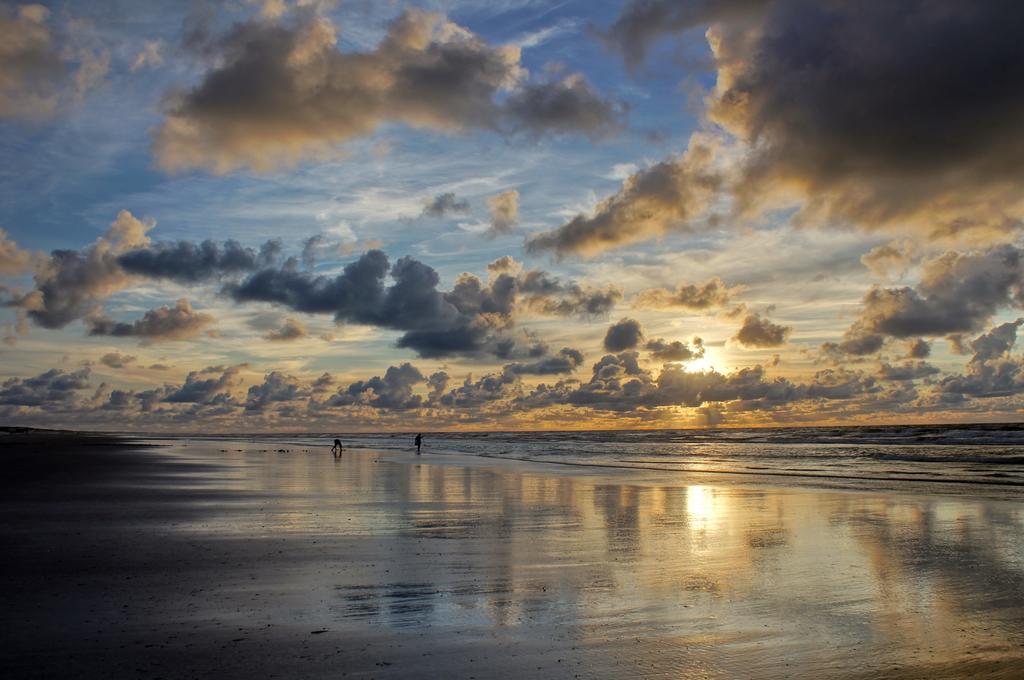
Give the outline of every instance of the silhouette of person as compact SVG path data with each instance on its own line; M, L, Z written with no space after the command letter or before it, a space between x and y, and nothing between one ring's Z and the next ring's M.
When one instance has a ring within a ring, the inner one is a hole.
M341 458L343 451L343 446L340 439L335 439L332 448L332 454L336 457Z
M417 434L414 441L416 447L416 451L417 455L421 455L422 434Z

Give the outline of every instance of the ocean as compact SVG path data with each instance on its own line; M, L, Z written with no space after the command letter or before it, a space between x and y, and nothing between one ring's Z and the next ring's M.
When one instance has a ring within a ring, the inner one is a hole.
M424 452L604 468L629 468L732 477L791 484L866 487L921 485L944 492L969 493L982 487L1024 497L1024 424L795 427L775 428L542 432L424 432ZM349 448L413 453L413 433L335 433L191 436L195 439L262 441L274 449L327 451L336 436Z

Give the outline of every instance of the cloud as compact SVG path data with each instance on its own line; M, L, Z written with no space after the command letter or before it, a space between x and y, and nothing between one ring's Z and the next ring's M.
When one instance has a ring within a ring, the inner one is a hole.
M581 74L573 74L566 77L525 84L509 95L505 102L506 113L524 130L537 138L549 133L571 134L582 134L596 141L622 131L629 108L622 102L606 99L594 90Z
M490 214L490 224L489 235L494 236L512 232L518 222L519 210L519 192L515 190L508 190L489 197L487 203Z
M722 410L712 406L698 408L698 413L700 414L701 424L703 427L714 428L723 423L726 419L725 415Z
M117 261L126 272L149 278L166 279L182 283L194 283L248 272L273 264L281 254L282 244L277 240L266 241L258 250L243 246L235 240L229 240L220 245L210 239L197 244L190 241L162 242L133 249L120 255Z
M104 235L83 251L58 250L39 263L35 276L36 288L19 302L34 322L46 328L59 328L94 311L97 301L129 285L131 279L119 263L119 256L126 251L148 245L149 240L145 233L155 225L155 221L142 222L123 209Z
M379 248L381 244L380 240L372 239L360 241L343 238L335 238L328 234L321 233L310 237L303 242L303 250L300 258L304 266L308 268L313 268L316 262L324 260L336 260L353 254L361 243L364 249Z
M509 333L515 324L517 303L549 315L568 316L590 316L605 313L621 293L614 290L588 289L571 282L567 283L536 270L522 274L497 273L488 284L470 274L461 274L450 291L438 290L440 278L434 269L410 257L399 258L393 265L382 251L370 250L334 277L300 271L290 266L262 269L241 281L227 284L224 290L237 302L271 302L299 312L313 314L332 314L337 323L356 323L402 331L396 346L415 350L422 357L492 354L506 358L515 354L516 343Z
M721 307L728 304L734 289L729 289L720 278L716 276L701 284L680 284L674 289L656 288L640 291L633 300L634 306L652 308L680 308L694 310L704 310L716 307Z
M425 382L425 378L421 372L409 363L404 363L399 366L390 366L382 377L376 376L365 381L357 381L340 390L326 402L327 406L342 406L363 405L379 409L402 410L418 408L423 404L422 397L413 393L413 386Z
M886 363L881 364L879 370L879 376L882 380L889 381L910 381L935 375L941 372L939 369L923 361L906 361L898 365L893 365Z
M727 375L712 371L687 372L678 364L667 363L657 375L638 367L636 352L625 352L618 355L607 355L594 365L592 379L578 386L564 385L554 387L543 386L525 398L524 403L563 403L602 411L633 412L672 406L700 407L708 403L739 402L739 408L772 408L807 398L811 391L810 386L798 386L783 378L768 379L760 366L742 369ZM817 394L814 398L829 398Z
M33 264L35 258L32 252L20 248L13 240L9 238L5 230L0 229L0 275L16 275L30 270Z
M748 149L730 187L740 212L754 213L790 200L800 205L796 223L848 223L867 228L914 227L927 237L1003 240L1020 225L1023 180L1018 170L1024 160L1024 144L1020 143L1024 110L1024 89L1018 87L1024 64L1016 27L1024 17L1024 9L1012 3L964 3L957 0L908 0L899 3L811 2L804 0L774 0L762 2L632 2L608 32L612 39L632 60L641 57L653 39L665 33L705 25L717 70L717 84L706 102L709 121L727 130Z
M50 10L39 4L24 4L16 8L0 4L0 109L0 119L20 119L33 122L52 116L64 105L75 102L105 77L109 65L109 50L86 48L74 33L74 23L70 23L66 32L58 34L54 32L49 23Z
M622 297L622 290L614 286L607 286L603 288L583 286L574 282L566 282L541 270L531 270L520 274L515 279L516 289L527 307L547 315L566 317L575 316L585 319L602 318L608 315Z
M506 273L515 275L521 272L523 268L523 264L510 255L506 255L491 262L487 266L488 272L495 275Z
M213 366L197 371L190 372L182 385L165 389L161 400L168 403L211 405L216 404L230 404L235 403L230 392L239 382L239 374L244 365L238 365L233 367Z
M975 353L968 363L963 374L943 378L938 387L944 400L956 402L967 397L988 398L1017 394L1024 390L1024 367L1020 357L1011 357L1010 353L1017 339L1017 331L1024 322L1024 318L1012 322L1004 323L977 337L970 344Z
M476 381L472 381L472 376L467 376L462 385L453 389L440 397L440 404L451 408L464 409L472 409L496 402L508 402L519 395L521 386L517 375L511 372L503 371L502 373L486 375Z
M923 359L928 357L931 353L931 344L922 338L918 338L911 341L908 348L908 358Z
M663 339L655 339L646 343L645 349L651 353L651 358L660 361L667 361L682 362L704 357L705 349L701 338L695 336L692 347L686 343L678 340L669 342Z
M881 278L888 280L902 276L913 261L913 244L908 241L887 243L876 247L861 257L861 261L868 269Z
M557 256L576 255L593 255L608 249L662 235L672 231L691 231L699 219L707 214L716 195L722 187L723 176L718 164L716 147L712 140L694 135L687 151L679 158L655 164L627 178L619 192L600 202L593 214L576 216L556 229L533 236L526 242L529 253L554 252Z
M187 299L179 299L173 307L163 306L147 311L142 318L129 322L119 322L103 317L87 318L90 336L138 337L145 343L169 340L186 340L195 336L215 321L211 315L194 311Z
M841 342L826 342L821 345L822 354L833 363L843 363L851 356L860 357L874 354L881 350L885 342L885 336L869 331L859 324L855 324L846 331Z
M287 317L281 327L269 331L263 335L263 339L276 342L285 342L300 339L307 336L307 330L299 320L293 317Z
M164 63L163 48L163 43L159 40L147 40L143 44L143 48L136 55L132 62L130 69L133 73L146 68L156 68L160 66Z
M217 57L197 86L169 96L164 122L154 132L154 150L160 167L171 172L200 167L220 174L244 167L265 171L333 153L338 145L356 137L367 136L386 123L400 123L417 128L453 133L475 130L540 133L580 132L592 135L603 123L600 116L613 114L615 106L599 97L583 82L551 81L524 86L527 74L520 64L519 47L491 46L466 29L435 14L409 9L393 20L384 39L372 51L339 51L335 25L314 11L300 9L282 16L257 18L235 26L225 34L212 39L207 32L196 32L201 52Z
M612 25L601 35L607 44L622 54L630 67L634 68L640 64L656 41L664 36L684 32L717 21L742 18L770 4L769 0L630 0Z
M986 250L963 253L951 251L923 263L921 280L917 286L893 288L872 287L865 296L861 315L848 332L852 337L892 336L899 338L910 338L918 336L936 336L981 330L1000 308L1021 305L1024 280L1024 263L1020 249L1010 245L1001 245Z
M640 323L634 319L624 318L609 327L603 341L604 349L610 352L620 352L634 348L642 341L644 333Z
M72 405L79 391L89 387L89 369L85 368L74 372L66 372L60 369L52 369L31 378L9 378L0 384L0 405L9 406L35 406L39 407L66 406Z
M245 410L250 413L262 412L271 404L294 401L309 396L310 391L302 385L298 378L277 371L273 371L265 376L261 384L251 386L248 390L245 402Z
M791 327L775 324L757 314L748 314L744 319L742 326L733 338L743 346L760 348L767 347L776 347L785 344L791 331Z
M115 351L103 355L99 361L103 364L111 368L117 369L124 368L135 361L137 357L130 355L125 355Z
M441 219L453 213L465 213L469 211L470 207L468 201L464 200L458 200L455 194L451 192L439 194L432 199L426 202L421 216Z
M515 375L552 375L572 373L584 360L583 354L578 350L571 348L562 348L557 355L545 357L531 363L514 363L506 365L502 371Z

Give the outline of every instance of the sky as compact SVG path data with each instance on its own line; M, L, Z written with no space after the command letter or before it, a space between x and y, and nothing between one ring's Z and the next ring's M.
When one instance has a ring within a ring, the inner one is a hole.
M902 0L885 3L795 0L440 1L214 0L175 3L101 0L0 5L0 421L10 424L66 428L194 432L567 429L1014 421L1022 410L1024 359L1015 346L1024 303L1021 218L1024 213L1024 53L1019 48L1024 8L1012 1Z

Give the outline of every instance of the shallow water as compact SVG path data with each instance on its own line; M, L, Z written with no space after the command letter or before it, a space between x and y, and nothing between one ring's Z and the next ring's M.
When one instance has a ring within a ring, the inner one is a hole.
M174 442L152 452L160 467L104 483L102 495L82 489L49 504L2 505L10 564L35 564L32 572L8 579L7 666L24 671L26 658L40 678L72 667L83 677L103 675L341 677L765 677L1020 677L1024 672L1024 507L1017 501L956 495L791 488L777 485L696 483L685 473L545 465L478 457L354 451L335 461L326 450L292 447L280 454L268 442ZM19 525L32 532L27 544L10 539ZM59 546L46 554L31 546Z
M426 434L426 451L572 465L658 469L709 474L791 478L788 483L816 483L815 480L869 489L907 482L934 485L986 485L1007 494L1024 496L1024 426L1016 424L988 425L773 428L713 430L589 431L571 432L455 433ZM305 433L299 434L262 435L250 441L264 441L273 446L322 447L340 435L349 447L408 452L413 449L411 433L365 434ZM960 493L955 487L946 492Z

